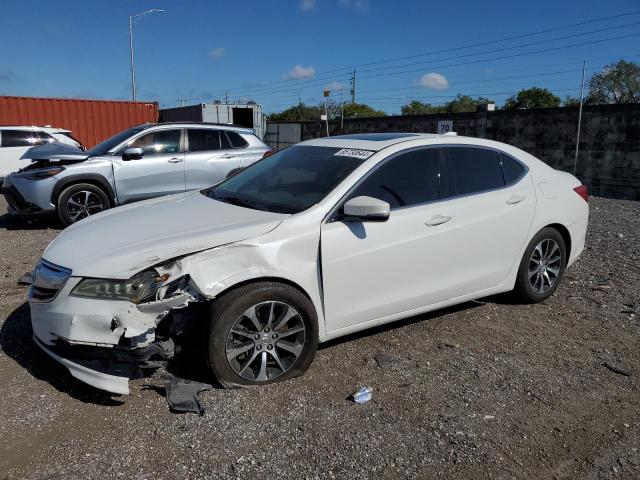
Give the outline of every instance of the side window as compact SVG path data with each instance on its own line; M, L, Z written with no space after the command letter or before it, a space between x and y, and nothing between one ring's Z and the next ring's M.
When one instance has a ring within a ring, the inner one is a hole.
M205 151L220 150L220 135L218 130L208 129L188 129L189 145L189 151L192 152Z
M515 183L520 180L527 170L518 162L514 159L506 154L500 153L500 156L503 174L506 185L511 185Z
M368 196L388 202L393 209L421 204L439 199L439 187L438 164L436 157L436 151L433 147L402 153L387 161L368 176L349 197L353 198L359 196Z
M221 144L221 149L225 150L233 148L232 147L232 145L227 135L227 132L223 131L220 132Z
M135 147L142 148L145 155L180 153L180 142L181 130L158 130L139 137L128 145L128 147Z
M451 197L476 193L503 187L505 183L503 177L499 154L493 150L471 147L444 147L439 150L441 161L442 170L441 183L444 197Z
M233 148L244 148L248 146L248 142L239 134L236 132L230 131L226 132Z
M24 146L29 147L40 144L39 140L35 132L26 130L2 130L2 147L20 147Z
M39 138L38 144L49 143L54 143L56 142L55 138L51 135L45 132L39 131L41 132L37 132L37 134Z

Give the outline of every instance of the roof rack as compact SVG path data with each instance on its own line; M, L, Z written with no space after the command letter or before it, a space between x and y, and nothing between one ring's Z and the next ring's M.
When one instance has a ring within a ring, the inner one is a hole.
M192 121L170 121L168 122L161 122L154 125L158 125L184 124L202 125L215 126L230 127L251 130L251 127L248 127L240 125L227 123L204 122Z

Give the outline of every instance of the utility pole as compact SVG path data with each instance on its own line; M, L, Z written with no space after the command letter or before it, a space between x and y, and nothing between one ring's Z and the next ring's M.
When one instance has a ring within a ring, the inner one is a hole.
M586 64L586 60L583 60L583 64L581 84L580 102L579 109L579 114L577 130L576 146L575 150L574 163L574 168L573 173L575 176L577 169L577 164L578 158L580 137L581 131L581 125L583 105L584 93L584 84Z
M327 100L330 94L330 90L324 90L323 94L324 98L325 113L324 118L326 126L326 130L327 136L328 138L330 135L329 130L328 109L328 104Z
M351 102L355 104L356 94L356 68L354 67L351 80L351 98L352 96Z
M132 25L146 16L152 13L158 12L159 13L165 11L162 9L151 9L135 15L129 16L129 35L131 78L132 99L135 103L136 99L135 70L134 65L133 33Z

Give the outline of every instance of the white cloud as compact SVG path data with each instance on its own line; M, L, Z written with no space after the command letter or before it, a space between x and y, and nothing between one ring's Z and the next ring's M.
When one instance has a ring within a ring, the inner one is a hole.
M303 11L310 11L314 9L316 5L316 0L301 0L299 3L299 9Z
M324 90L328 90L332 92L338 92L341 90L347 90L347 86L345 83L339 82L331 82L324 87Z
M368 10L369 6L369 0L339 0L339 4L345 7L360 11Z
M290 79L301 79L315 76L315 69L311 66L305 67L300 64L296 64L286 75L285 73L285 78Z
M422 76L419 82L421 86L435 90L445 90L449 88L449 83L447 79L444 75L438 73L432 72L426 74Z
M209 52L209 56L213 59L219 59L224 56L226 52L225 48L221 47L216 47Z

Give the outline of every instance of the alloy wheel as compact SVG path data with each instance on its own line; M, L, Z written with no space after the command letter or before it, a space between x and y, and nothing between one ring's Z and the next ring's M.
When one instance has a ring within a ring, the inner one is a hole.
M245 379L258 382L269 381L281 375L290 369L302 353L305 341L305 326L302 317L293 307L285 303L277 301L267 301L255 305L249 308L238 317L227 336L225 347L227 360L234 372Z
M555 240L546 238L540 241L536 246L533 251L529 261L528 276L531 287L538 293L545 293L555 285L561 270L562 257L559 245Z
M100 197L92 191L82 190L71 195L67 201L67 208L69 215L73 222L80 220L93 214L99 213L105 209L104 203Z

